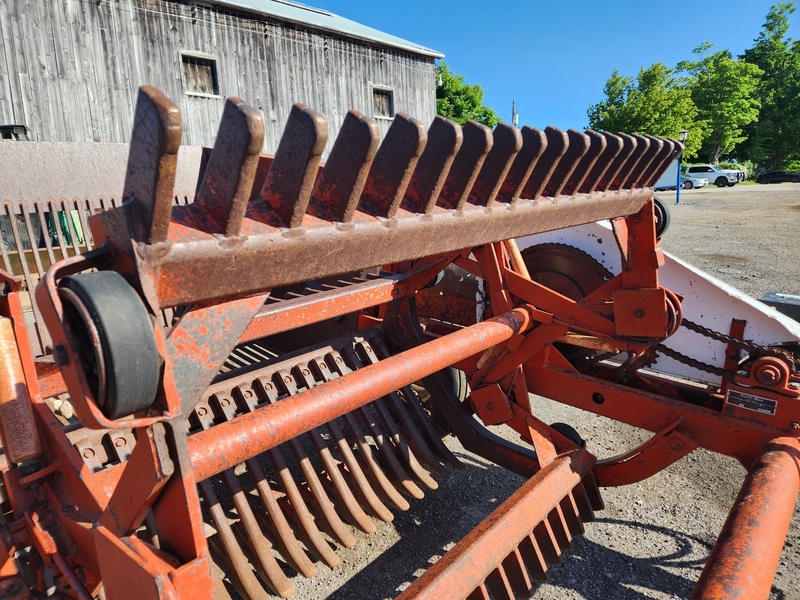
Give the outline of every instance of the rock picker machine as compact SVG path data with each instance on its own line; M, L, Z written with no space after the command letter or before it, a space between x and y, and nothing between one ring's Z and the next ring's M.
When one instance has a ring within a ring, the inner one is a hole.
M381 143L374 121L350 111L323 166L321 159L328 137L325 117L295 105L274 156L261 155L265 128L258 112L236 98L227 100L215 146L204 151L191 197L176 194L182 126L178 108L153 87L140 89L123 188L85 200L26 197L2 188L4 203L0 313L0 422L3 445L0 598L146 598L289 597L298 573L311 578L321 563L334 568L355 543L354 528L368 533L410 506L462 464L441 440L453 434L466 449L526 478L524 485L404 591L401 598L511 598L527 596L602 504L598 488L639 482L700 447L737 458L749 474L697 585L695 598L766 598L800 486L800 376L796 370L797 326L663 253L658 242L667 216L653 200L652 184L683 148L674 140L635 135L455 124L439 117L428 127L399 114ZM572 427L537 420L537 394L653 432L651 440L623 456L598 460ZM38 144L13 142L0 147L4 171L47 168L29 157ZM85 158L86 178L103 168ZM68 160L63 144L54 156Z

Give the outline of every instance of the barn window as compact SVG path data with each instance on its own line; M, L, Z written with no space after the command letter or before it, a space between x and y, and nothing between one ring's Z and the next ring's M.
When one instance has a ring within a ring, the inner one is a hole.
M185 92L192 95L215 96L219 96L219 87L216 63L215 59L211 57L204 57L188 54L182 54L182 63L184 86Z
M394 107L393 92L391 89L374 87L373 90L373 108L375 117L393 118L395 114Z

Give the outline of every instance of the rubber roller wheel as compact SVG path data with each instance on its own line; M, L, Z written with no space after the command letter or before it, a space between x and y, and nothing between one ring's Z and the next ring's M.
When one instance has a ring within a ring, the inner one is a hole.
M657 197L654 197L653 204L656 227L656 237L660 239L667 230L668 230L671 220L670 210L664 201Z
M121 275L112 271L102 271L66 277L60 283L60 296L64 305L65 318L77 340L78 350L95 401L106 418L115 419L148 409L153 405L159 382L159 361L151 318L140 297Z

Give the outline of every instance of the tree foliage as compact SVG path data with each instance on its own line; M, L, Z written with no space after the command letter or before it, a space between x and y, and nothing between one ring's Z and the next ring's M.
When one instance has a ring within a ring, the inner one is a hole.
M439 61L436 68L437 83L436 94L437 113L461 124L471 119L493 128L501 119L493 110L483 104L485 90L481 85L465 83L463 75L453 73L445 61Z
M762 105L758 122L752 127L751 141L742 149L746 155L767 168L776 168L790 161L800 159L800 42L789 37L789 17L797 10L794 2L775 4L768 13L761 31L752 48L745 51L743 59L761 69L762 73L757 89L757 96Z
M699 150L705 131L705 123L698 119L698 111L691 97L691 91L674 76L674 71L658 61L647 68L642 68L635 79L623 76L616 69L604 86L605 99L587 109L590 128L613 132L634 133L676 138L681 130L686 129L689 133L685 145L685 157L694 157Z
M721 155L728 153L738 144L747 139L743 128L759 119L760 100L756 96L759 79L763 72L758 66L741 60L734 60L729 51L723 50L708 55L711 45L706 41L692 52L700 58L698 60L679 63L677 69L689 73L687 87L698 110L698 119L707 125L707 136L703 141L701 148L703 154L707 154L709 163L718 164Z

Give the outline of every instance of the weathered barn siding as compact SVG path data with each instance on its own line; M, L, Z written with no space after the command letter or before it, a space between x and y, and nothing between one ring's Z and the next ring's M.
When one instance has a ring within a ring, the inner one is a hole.
M127 142L129 137L137 87L147 84L157 86L180 107L184 121L183 144L212 145L226 96L238 96L263 112L267 129L265 151L274 151L292 104L299 101L327 116L330 124L329 149L347 110L352 108L374 117L373 87L392 89L394 110L415 116L427 124L435 114L434 62L431 57L413 55L268 19L259 15L238 14L213 6L162 0L0 0L0 122L28 125L31 140ZM182 75L182 53L214 58L218 75L218 97L187 95ZM377 119L384 134L391 120Z

